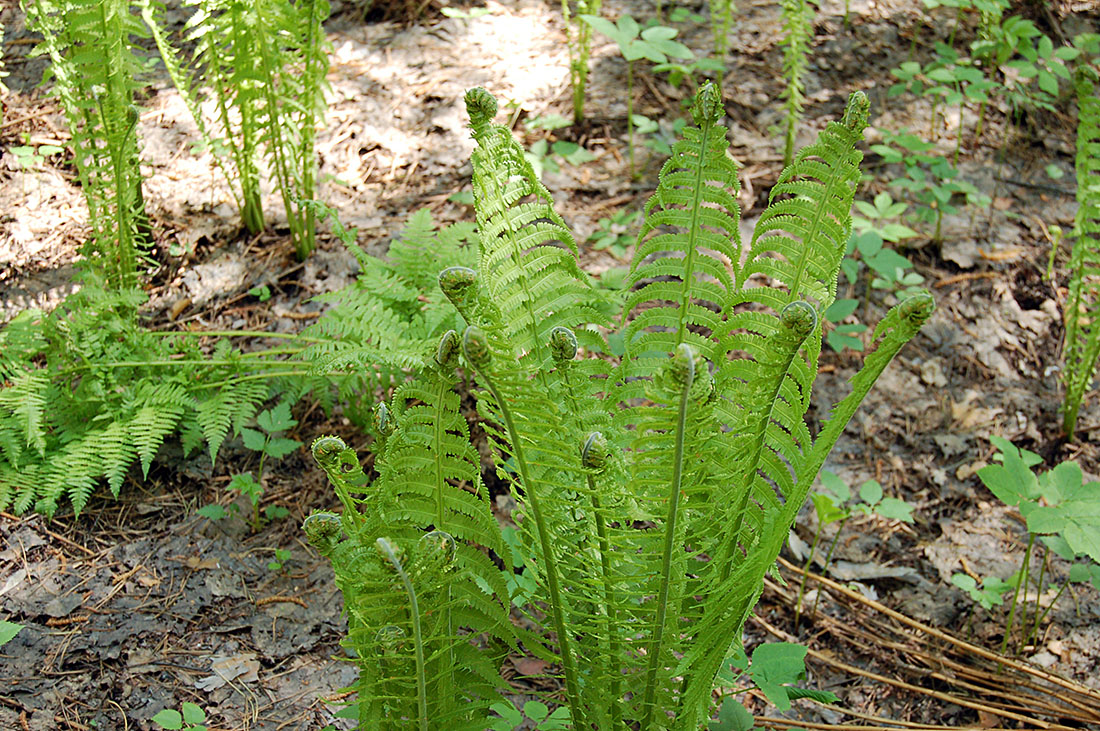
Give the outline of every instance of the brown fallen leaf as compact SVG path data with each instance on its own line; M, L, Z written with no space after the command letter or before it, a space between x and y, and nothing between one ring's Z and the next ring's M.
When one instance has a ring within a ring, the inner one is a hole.
M513 657L509 658L516 670L522 675L531 676L540 675L544 673L548 667L548 663L541 659L533 657Z

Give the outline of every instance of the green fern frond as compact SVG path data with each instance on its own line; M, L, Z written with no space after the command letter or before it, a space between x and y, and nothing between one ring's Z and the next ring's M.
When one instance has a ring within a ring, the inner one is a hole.
M682 341L691 344L704 357L714 362L723 308L730 294L741 256L739 227L740 211L735 198L740 189L736 165L727 155L726 128L718 123L723 113L719 89L708 82L700 91L692 111L696 126L686 127L660 173L658 189L645 206L646 220L639 234L629 281L633 289L626 301L624 311L626 354L623 367L624 378L650 374Z
M466 104L477 146L472 155L474 196L481 253L479 272L482 297L495 305L506 341L512 343L524 364L534 369L548 367L551 362L546 347L551 329L560 326L572 328L603 320L591 305L591 287L576 261L577 247L571 232L552 206L552 197L533 171L522 150L507 128L491 123L497 108L495 99L481 88L466 93Z
M1069 265L1069 293L1065 307L1065 333L1063 350L1065 395L1063 412L1063 430L1072 439L1081 402L1095 375L1100 357L1100 281L1100 95L1097 90L1100 80L1095 69L1084 65L1077 71L1076 82L1078 112L1076 169L1078 206L1074 232L1076 236Z

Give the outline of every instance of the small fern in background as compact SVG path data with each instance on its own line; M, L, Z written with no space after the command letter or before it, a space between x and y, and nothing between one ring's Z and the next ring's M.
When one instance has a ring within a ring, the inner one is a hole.
M1097 92L1098 74L1091 66L1080 66L1076 78L1078 112L1076 170L1078 207L1075 224L1076 237L1069 265L1069 293L1065 307L1065 339L1063 348L1065 397L1063 411L1063 430L1071 439L1074 433L1081 402L1095 375L1100 354L1100 284L1100 97Z
M139 110L135 105L135 94L143 74L143 62L134 53L132 39L145 35L144 27L132 13L129 0L31 0L26 6L29 27L44 36L35 53L50 58L49 73L54 77L53 92L60 101L69 126L78 176L88 207L92 236L84 246L85 266L97 272L111 286L120 290L136 285L143 253L151 242L142 189L137 131Z
M797 126L800 121L804 102L802 77L808 64L809 47L813 36L814 0L782 0L781 4L784 28L786 33L783 43L783 69L787 85L782 94L786 116L784 155L784 166L790 165L793 155Z
M307 535L332 561L349 616L348 641L361 671L356 692L361 729L484 728L501 722L485 716L502 647L521 639L526 650L559 669L572 729L698 729L712 713L712 685L724 659L738 650L743 626L825 458L879 374L933 311L931 295L919 293L893 308L875 330L872 352L816 435L805 420L820 350L822 313L834 302L839 265L851 230L850 212L862 154L856 149L869 115L866 96L853 94L842 121L832 123L783 171L745 257L739 245L736 167L729 161L719 91L709 83L697 94L693 118L663 169L636 246L622 323L626 353L618 364L588 354L608 351L601 297L577 266L575 241L507 128L493 123L497 102L481 88L466 93L476 147L472 161L480 256L477 270L461 265L444 269L438 283L467 325L463 335L447 330L415 381L400 388L376 410L375 481L366 479L353 452L333 437L317 441L313 452L333 484L344 513L314 515L304 524ZM501 480L513 487L517 539L507 543L523 574L508 581L476 546L503 556L504 535L492 518L455 386L459 350ZM509 601L525 614L530 631L500 621ZM470 670L487 681L479 685L459 681Z
M197 10L188 23L188 40L198 43L193 79L162 31L158 17L163 8L157 0L141 0L142 11L170 75L195 120L204 143L218 157L226 158L218 161L240 206L244 224L253 234L265 228L261 197L261 160L266 161L269 176L281 196L292 240L300 258L304 258L315 248L315 210L306 203L316 197L316 128L325 113L325 76L329 66L327 41L322 23L330 15L327 0L261 0L245 3L228 0L188 0ZM217 112L213 131L204 118L196 94L199 78L206 87Z
M573 124L580 124L584 118L584 107L589 69L589 62L592 40L592 26L581 19L581 15L600 16L601 0L562 0L561 6L569 52L569 64L573 111Z

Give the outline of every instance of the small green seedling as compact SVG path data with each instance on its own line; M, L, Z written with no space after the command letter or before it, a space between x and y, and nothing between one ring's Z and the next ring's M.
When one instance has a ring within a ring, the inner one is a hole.
M840 524L825 556L822 571L826 572L845 524L856 510L868 516L874 514L887 519L913 523L912 506L899 498L885 497L880 483L873 479L865 481L859 488L860 502L848 509L847 504L852 497L850 488L839 476L829 470L822 470L820 476L823 491L811 495L818 521L818 525L811 548L803 569L796 605L796 626L801 615L802 603L809 569L825 526L836 522ZM816 614L816 601L810 614Z
M522 713L510 700L506 702L498 702L491 705L490 709L499 715L500 719L495 719L489 727L490 731L512 731L521 727L525 717L536 724L531 727L537 731L565 731L570 728L570 720L569 709L564 706L558 706L552 713L544 703L537 701L529 701L524 703Z
M272 571L283 571L286 563L292 556L292 552L286 549L274 548L275 559L268 563L268 569Z
M182 712L170 709L161 710L152 718L153 722L162 728L171 731L206 731L207 727L203 725L206 719L205 711L196 704L189 702L184 702L181 708Z
M23 132L22 136L24 144L8 148L19 166L24 169L37 169L44 165L47 158L63 152L64 148L54 145L48 144L32 145L29 134Z
M254 532L258 531L262 526L259 504L264 491L262 480L266 458L281 459L302 446L302 442L279 436L285 431L298 424L291 416L289 403L283 401L273 408L264 410L257 417L257 424L261 429L241 428L241 435L245 447L261 454L258 470L259 480L249 472L234 475L225 490L246 496L252 507L250 524ZM211 504L199 509L197 514L212 520L222 519L235 511L235 505L231 505L229 510L218 504ZM270 505L265 507L264 518L269 521L286 517L290 512L283 506Z
M606 251L618 260L622 260L626 257L628 249L634 242L636 229L640 223L641 212L622 209L613 214L610 218L601 218L598 223L598 229L591 234L588 239L592 244L592 248L599 251Z
M1044 610L1037 600L1033 622L1029 631L1025 605L1021 612L1020 626L1025 630L1020 646L1026 645L1037 632L1041 622L1069 584L1078 581L1090 581L1100 587L1100 517L1100 482L1085 483L1082 470L1075 462L1064 462L1037 477L1031 470L1043 461L1039 454L1018 448L1011 441L995 436L990 438L993 445L999 449L998 462L982 468L977 474L982 483L999 499L1008 505L1017 507L1027 524L1028 541L1006 624L1001 652L1007 649L1022 594L1032 579L1030 567L1032 549L1037 538L1045 545L1037 583L1040 597L1051 553L1073 563L1087 556L1085 563L1076 563L1055 597Z
M623 14L615 24L606 19L590 15L579 15L581 19L595 30L615 41L621 54L627 63L627 116L629 165L631 178L635 175L633 100L633 65L635 61L646 59L656 64L667 64L670 58L681 59L693 59L694 55L690 48L675 40L679 30L667 26L655 25L644 29L629 15Z
M1004 595L1015 588L1019 579L1018 573L1007 582L994 576L983 577L980 586L978 581L970 575L959 572L952 575L952 584L966 592L973 600L989 612L993 607L1002 605Z
M2 647L12 640L25 626L7 621L0 621L0 647Z
M266 302L271 298L272 294L270 288L266 285L260 285L247 290L249 295L257 297L260 302Z

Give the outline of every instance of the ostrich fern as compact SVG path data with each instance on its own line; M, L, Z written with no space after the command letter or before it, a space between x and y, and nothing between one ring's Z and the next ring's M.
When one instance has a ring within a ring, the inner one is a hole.
M85 267L95 271L116 290L135 286L143 254L150 241L142 191L137 130L139 111L134 102L143 64L134 53L131 39L146 34L137 17L131 14L130 0L33 0L26 4L29 27L44 37L34 53L50 58L49 72L53 77L53 93L59 98L69 126L78 177L87 204L92 235L84 247Z
M1076 87L1078 105L1077 150L1076 163L1078 207L1075 224L1076 240L1073 247L1069 267L1069 294L1065 307L1064 375L1065 391L1063 429L1068 436L1073 436L1082 399L1096 372L1100 349L1100 327L1096 324L1100 313L1100 97L1097 92L1098 78L1096 70L1083 65L1077 72Z
M440 274L439 284L467 325L463 336L449 330L419 377L379 406L374 481L363 476L354 453L330 437L313 446L343 505L343 514L309 518L306 533L332 559L349 614L348 644L357 654L360 729L483 727L492 684L461 684L456 673L473 670L457 654L477 656L488 682L504 647L517 641L558 668L573 729L624 731L631 728L697 731L711 714L713 679L740 633L823 461L879 374L932 312L932 298L921 293L891 309L874 333L875 348L820 430L812 435L805 419L820 349L822 313L835 299L837 273L851 225L849 214L862 156L856 148L869 114L866 97L854 93L842 120L833 122L785 169L746 254L739 242L736 168L729 160L718 89L708 84L697 95L692 118L663 169L638 240L622 322L626 352L618 364L590 355L606 351L598 297L577 268L573 239L506 128L493 124L496 100L478 88L465 97L477 145L472 164L481 256L478 270L454 265ZM492 519L453 387L459 349L502 480L513 488L524 575L534 595L508 590L476 545L500 553L501 533ZM499 619L510 600L544 632L526 632ZM420 559L423 542L456 546L453 560Z

